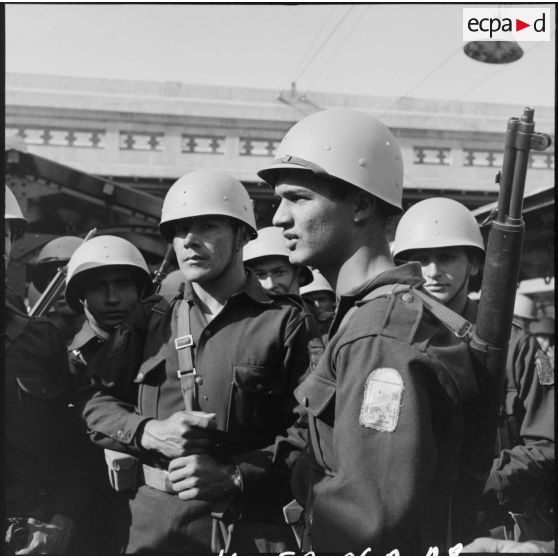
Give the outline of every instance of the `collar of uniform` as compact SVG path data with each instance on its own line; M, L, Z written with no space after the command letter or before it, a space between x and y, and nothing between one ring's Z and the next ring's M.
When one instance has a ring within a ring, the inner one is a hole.
M86 320L78 333L74 337L68 346L68 351L81 348L94 338L98 337L87 320Z
M273 300L269 296L263 288L252 270L248 269L246 271L246 280L240 290L232 295L231 297L242 296L247 296L254 301L261 304L272 304ZM198 298L190 282L185 282L184 291L184 299L190 301L194 301Z
M420 264L416 262L409 262L393 268L377 275L368 280L351 290L341 296L340 299L351 299L356 300L360 299L375 289L381 286L398 283L412 286L417 288L421 286L424 282L421 269Z

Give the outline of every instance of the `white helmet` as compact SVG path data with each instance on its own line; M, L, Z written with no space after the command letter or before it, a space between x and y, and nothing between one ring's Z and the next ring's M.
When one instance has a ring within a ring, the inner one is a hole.
M23 236L27 227L27 221L23 215L23 214L15 196L7 185L5 187L5 221L11 221L15 241Z
M141 290L151 286L151 276L144 258L139 250L126 239L110 235L103 235L94 237L80 245L73 254L69 261L66 279L66 300L68 304L74 311L79 312L82 307L79 301L82 296L81 292L87 279L87 272L99 268L113 266L126 266L131 268L134 272Z
M233 176L223 171L207 170L199 170L188 174L177 180L168 191L164 199L159 229L162 235L168 242L172 242L175 222L188 218L209 215L218 215L230 217L247 224L254 239L257 235L255 217L251 200L245 187Z
M365 191L381 199L398 210L402 209L403 173L403 164L401 152L397 139L385 125L367 113L357 110L345 108L333 108L314 113L302 119L289 130L283 139L277 151L274 164L259 171L258 175L272 185L277 182L279 171L286 169L309 170L319 175L337 178Z
M535 304L533 300L527 296L523 294L518 292L516 294L513 314L518 317L529 320L537 320Z
M404 259L403 253L412 250L439 248L458 246L475 248L484 254L484 245L479 225L472 214L463 204L448 198L435 197L420 201L408 209L401 218L397 227L392 248L393 258Z
M250 268L250 263L259 258L274 256L285 257L288 261L290 252L286 246L283 231L280 227L276 227L272 226L263 228L258 231L258 237L247 243L243 250L243 261ZM296 266L300 268L300 285L306 285L312 281L312 275L309 268L305 266Z
M311 293L324 291L329 292L335 295L335 293L333 289L329 283L319 270L315 269L312 269L313 281L309 284L305 286L300 289L300 295L305 295Z

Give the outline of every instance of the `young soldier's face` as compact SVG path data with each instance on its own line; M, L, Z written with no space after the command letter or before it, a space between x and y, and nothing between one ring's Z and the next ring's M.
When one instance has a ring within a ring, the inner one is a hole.
M126 317L135 307L139 301L138 287L131 272L128 270L116 267L112 268L108 267L91 270L91 274L87 278L84 287L84 303L101 328L108 331L122 323Z
M290 252L289 259L291 263L299 265L311 265L319 269L340 266L346 259L347 239L353 225L351 196L344 200L337 199L332 192L332 189L326 181L310 173L300 172L284 173L275 185L275 194L281 199L280 204L273 218L273 225L283 228L283 234L286 239L286 245Z
M450 247L446 248L437 248L411 251L408 256L408 261L417 261L421 264L422 272L425 282L424 287L430 294L441 302L447 304L458 295L466 297L469 278L470 274L476 271L477 266L471 262L465 249L458 247Z
M311 300L314 306L317 308L318 312L331 312L335 311L335 296L331 292L325 291L319 291L306 294L305 297Z
M291 293L298 294L299 290L297 268L288 261L287 257L277 256L269 256L255 259L254 261L247 264L254 272L263 288L272 293L279 294L284 294Z
M235 255L235 229L230 219L219 216L203 216L186 219L176 224L173 244L179 266L183 274L188 281L198 283L202 285L216 280L225 272Z

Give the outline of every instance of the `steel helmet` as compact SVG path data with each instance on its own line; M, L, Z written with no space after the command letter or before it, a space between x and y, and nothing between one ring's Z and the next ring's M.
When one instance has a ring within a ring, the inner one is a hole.
M6 221L10 220L13 228L14 239L16 240L24 235L28 223L23 214L15 196L7 185L5 187L5 219Z
M138 249L128 241L119 237L108 235L94 237L80 245L73 254L68 263L68 270L66 278L66 301L73 310L79 312L82 307L79 301L81 297L82 284L86 279L86 272L98 268L113 266L128 266L134 271L139 283L143 287L151 286L151 276L144 258Z
M523 318L529 320L536 320L536 313L535 304L533 300L527 296L523 294L518 292L516 294L513 313L515 317Z
M41 292L47 287L48 283L57 267L69 261L72 255L84 240L76 236L61 236L50 241L44 245L38 255L32 270L32 282L37 289Z
M420 201L407 210L400 219L395 235L392 251L394 258L405 259L402 255L405 251L424 249L452 247L471 247L478 250L483 254L485 250L479 225L472 214L463 204L448 198L435 197Z
M174 222L188 218L207 215L217 215L228 216L247 224L254 239L257 235L255 219L252 203L245 187L235 178L224 171L206 170L200 170L188 174L177 180L168 191L164 199L159 229L162 235L168 242L172 242L174 234Z
M318 269L312 269L313 281L309 284L305 286L300 289L300 294L305 295L311 293L323 291L329 292L335 295L335 293L333 289L329 283L321 273Z
M176 294L179 292L181 284L185 284L186 280L183 274L180 270L175 270L166 276L161 283L160 288L158 294Z
M290 252L286 246L282 227L264 227L258 231L258 237L246 244L243 250L243 262L249 266L249 262L263 257L274 256L285 257L288 261ZM306 285L312 281L312 275L310 269L305 266L296 266L300 268L300 285Z
M364 190L400 210L402 206L403 174L403 164L401 152L397 139L385 125L367 113L357 110L345 108L333 108L314 113L298 122L288 131L279 146L272 165L259 171L258 175L272 185L276 183L280 169L307 169L317 174L337 178Z
M530 328L530 332L535 335L544 335L555 336L555 323L554 319L545 316L531 324Z

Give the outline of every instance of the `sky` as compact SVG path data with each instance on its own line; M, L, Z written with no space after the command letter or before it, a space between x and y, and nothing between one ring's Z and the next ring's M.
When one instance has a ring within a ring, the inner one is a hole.
M285 5L130 4L6 4L6 71L14 72L89 77L131 79L262 88L289 91L293 82L300 93L323 92L422 98L505 103L538 106L554 106L555 60L554 26L550 42L520 42L525 54L518 62L502 65L484 64L467 58L463 53L462 26L462 4L344 4ZM552 10L550 23L554 25L554 5L546 4Z

